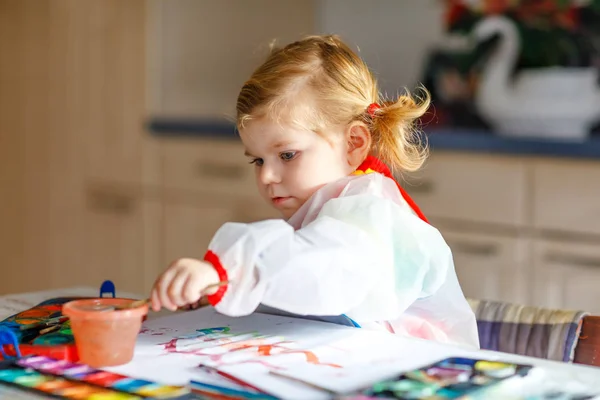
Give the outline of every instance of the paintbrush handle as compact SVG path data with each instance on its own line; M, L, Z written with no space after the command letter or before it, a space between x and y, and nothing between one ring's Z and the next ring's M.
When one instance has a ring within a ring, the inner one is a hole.
M68 320L68 317L64 316L60 316L62 317L57 317L51 318L45 321L40 322L26 325L22 325L19 329L22 331L39 328L42 328L51 326L64 323Z
M149 299L144 299L135 301L127 305L115 307L117 309L119 309L134 308L143 306L147 304L151 304L151 299L147 298ZM230 283L228 282L230 281L221 281L214 284L209 285L203 289L200 294L200 298L201 297L205 296L206 292L212 289L220 287L225 286Z
M201 291L201 297L203 297L206 293L206 292L211 290L217 288L228 285L229 283L229 281L221 281L214 284L209 285Z
M50 332L52 332L60 329L61 325L54 325L47 328L40 330L39 334L41 335L46 334Z

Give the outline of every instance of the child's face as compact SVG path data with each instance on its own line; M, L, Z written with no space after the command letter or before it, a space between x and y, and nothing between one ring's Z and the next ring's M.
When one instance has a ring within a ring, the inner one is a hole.
M350 174L353 170L347 159L348 145L344 139L343 127L338 132L334 129L321 135L312 131L270 121L266 119L250 122L240 133L248 158L254 165L257 185L262 197L282 213L284 218L289 219L320 187Z

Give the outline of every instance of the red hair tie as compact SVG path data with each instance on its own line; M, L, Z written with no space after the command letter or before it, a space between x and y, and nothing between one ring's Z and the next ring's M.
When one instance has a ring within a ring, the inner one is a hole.
M378 110L382 107L379 104L375 103L371 103L367 108L367 113L372 117L374 117L377 110Z

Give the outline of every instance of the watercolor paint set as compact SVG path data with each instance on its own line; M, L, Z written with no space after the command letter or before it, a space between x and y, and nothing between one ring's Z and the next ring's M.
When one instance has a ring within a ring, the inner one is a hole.
M52 397L72 399L117 400L166 399L177 400L203 398L194 395L188 387L164 385L149 381L133 378L123 375L92 368L84 364L50 358L45 356L31 356L12 361L5 361L0 364L0 384Z
M62 305L77 298L66 297L49 299L35 306L11 316L0 322L0 359L30 355L45 355L71 361L78 361L78 355L68 318L62 315Z
M54 358L71 361L79 361L79 356L71 326L71 321L62 313L64 304L71 301L89 298L80 296L68 296L47 299L35 305L30 306L0 321L0 360L31 355L43 355ZM107 295L113 298L117 297L114 282L107 280L101 284L99 292L99 299Z
M533 366L485 360L465 358L449 358L427 366L400 374L399 376L376 383L357 396L343 397L347 400L359 400L383 398L388 399L434 399L438 400L472 398L476 395L480 395L509 378L526 376Z

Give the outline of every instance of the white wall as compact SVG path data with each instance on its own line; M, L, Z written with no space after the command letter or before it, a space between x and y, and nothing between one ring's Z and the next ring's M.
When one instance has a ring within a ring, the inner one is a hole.
M422 66L427 49L442 38L443 30L443 0L320 0L317 5L317 28L322 33L333 33L338 34L349 43L359 47L361 55L378 76L382 89L391 95L403 87L413 88L421 75Z
M234 115L236 98L243 83L268 54L270 41L277 40L278 44L287 43L315 31L315 2L310 0L155 0L150 2L148 33L148 43L150 79L149 109L154 115L221 117Z
M419 78L426 50L442 36L442 0L171 0L151 0L148 29L149 77L149 112L155 115L220 117L233 115L237 94L243 82L266 55L269 42L276 38L281 45L313 33L338 33L352 45L360 47L360 53L378 75L383 90L391 94L406 86L412 89Z

